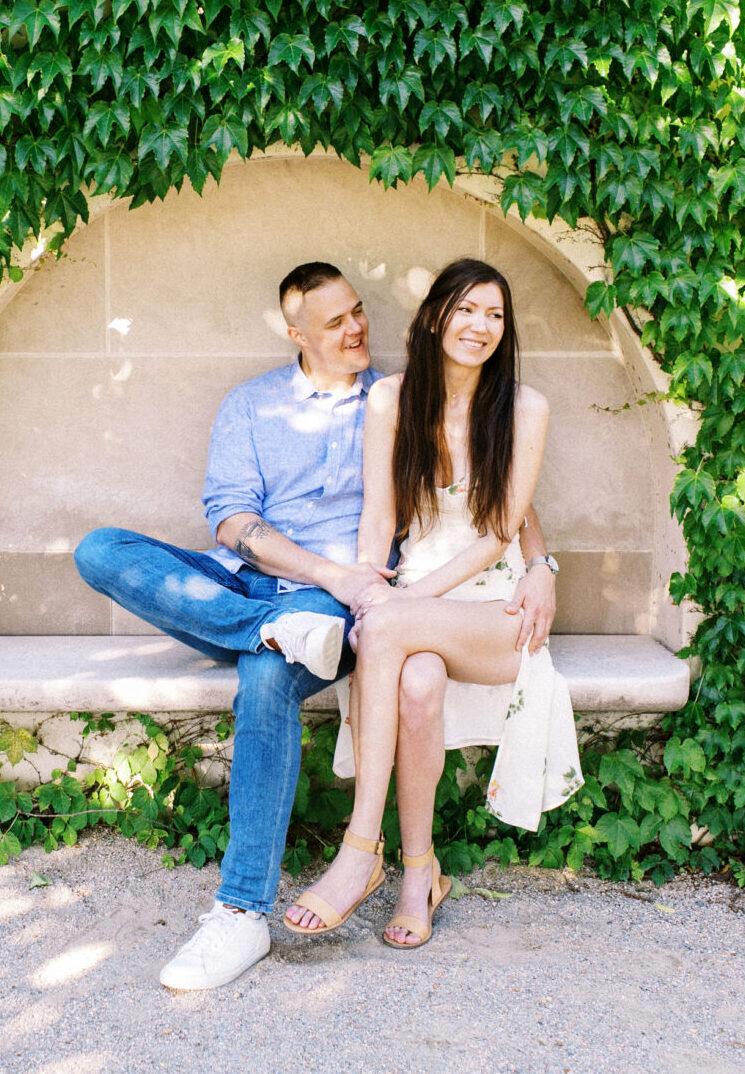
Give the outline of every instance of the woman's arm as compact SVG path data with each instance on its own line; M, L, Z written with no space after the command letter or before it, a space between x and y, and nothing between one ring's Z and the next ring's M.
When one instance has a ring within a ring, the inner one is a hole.
M542 394L522 384L518 389L515 412L515 429L511 483L508 497L506 530L510 535L517 532L530 506L537 482L544 453L549 415L548 402ZM406 588L405 593L410 597L440 596L499 560L509 542L501 541L490 531L439 568Z
M516 646L520 651L531 636L530 650L533 654L540 649L549 635L556 612L556 585L555 576L546 566L536 565L519 582L512 598L505 606L505 611L512 615L522 611L522 623ZM526 563L535 557L544 557L547 552L544 536L535 509L531 506L526 515L526 524L520 527L520 541L522 553Z
M365 419L363 449L363 505L358 532L358 563L383 564L387 562L395 530L396 519L392 461L401 379L401 375L397 374L374 382L369 392Z

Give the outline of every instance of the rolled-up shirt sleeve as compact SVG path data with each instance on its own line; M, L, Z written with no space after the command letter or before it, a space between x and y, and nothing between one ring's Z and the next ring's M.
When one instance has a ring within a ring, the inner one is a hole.
M213 427L202 499L208 524L215 540L219 524L229 517L244 511L262 515L265 495L264 483L259 466L252 429L253 419L251 401L247 393L239 388L228 394L219 410Z

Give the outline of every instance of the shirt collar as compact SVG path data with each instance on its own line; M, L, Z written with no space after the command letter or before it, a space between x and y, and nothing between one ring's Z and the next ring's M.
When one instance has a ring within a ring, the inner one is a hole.
M321 396L328 393L324 393L318 390L304 373L300 363L300 356L298 356L291 377L291 386L293 397L296 402L302 402L314 396ZM372 374L369 365L368 368L358 373L353 383L346 394L342 395L339 399L347 399L362 395L367 395L372 382Z

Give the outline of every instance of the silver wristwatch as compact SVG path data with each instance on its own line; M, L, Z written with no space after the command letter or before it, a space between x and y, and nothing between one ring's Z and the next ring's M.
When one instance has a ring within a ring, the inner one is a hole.
M528 570L537 565L542 564L547 565L554 575L559 573L559 566L555 558L549 554L545 555L537 556L530 559L526 566Z

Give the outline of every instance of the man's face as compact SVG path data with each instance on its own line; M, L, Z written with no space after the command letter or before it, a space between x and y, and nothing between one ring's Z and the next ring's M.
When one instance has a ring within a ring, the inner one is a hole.
M351 376L367 368L370 360L368 349L368 321L360 298L349 282L341 276L314 289L293 304L294 295L289 296L288 306L292 319L288 331L289 337L301 348L304 371L324 381Z

